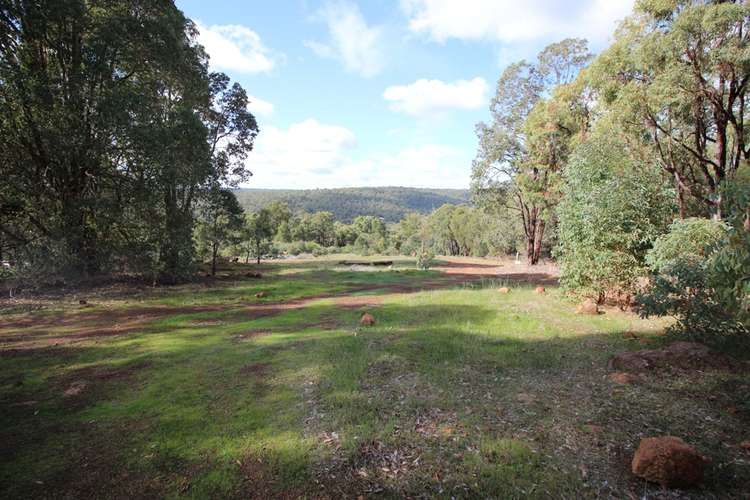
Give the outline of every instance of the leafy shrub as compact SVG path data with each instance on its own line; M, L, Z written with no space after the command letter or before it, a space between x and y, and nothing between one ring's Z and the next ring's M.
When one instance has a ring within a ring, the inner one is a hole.
M417 267L422 270L429 270L434 264L435 259L435 255L432 251L423 246L417 254Z
M713 220L697 218L689 218L682 220L678 220L669 226L669 232L656 240L652 249L647 253L646 261L650 269L656 273L669 273L675 266L684 267L703 267L707 264L709 255L717 249L729 230L726 224Z
M737 312L717 291L721 286L721 273L717 273L717 257L724 254L729 243L728 237L731 232L731 227L720 221L704 219L675 220L668 233L658 239L646 258L653 272L652 285L648 291L637 298L642 316L675 316L676 322L670 329L671 333L694 338L711 343L735 341L748 333L748 329Z
M645 257L654 240L664 231L673 213L673 194L665 186L656 169L636 162L622 152L623 146L607 138L594 138L576 150L565 172L564 197L557 210L559 222L559 241L555 253L561 266L561 283L568 291L603 299L608 295L618 298L622 295L630 296L636 292L639 280L648 274Z

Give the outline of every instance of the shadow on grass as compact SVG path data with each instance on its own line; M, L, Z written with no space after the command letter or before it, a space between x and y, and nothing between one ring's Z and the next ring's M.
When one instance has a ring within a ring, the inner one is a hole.
M84 347L48 349L44 356L0 357L1 387L0 439L4 442L0 479L2 496L145 496L248 497L262 480L273 494L359 494L379 488L387 495L398 496L457 491L462 496L535 496L574 496L588 491L575 468L576 453L608 462L609 448L597 448L569 429L591 420L628 431L616 439L632 439L646 428L683 434L696 427L710 403L691 413L696 397L671 393L674 408L665 408L649 384L619 389L606 380L606 360L613 352L638 347L622 339L615 323L605 333L574 335L526 314L504 317L488 304L408 304L391 303L348 310L335 304L314 303L262 318L233 315L234 310L202 312L155 320L142 332ZM712 458L726 465L707 480L712 492L735 494L744 471L728 462L727 450L711 449ZM609 481L615 493L624 495L634 481L611 465L601 465L598 479ZM415 452L424 464L392 476L381 469L393 469L390 457ZM457 434L424 437L425 414L439 427L449 425ZM721 431L740 438L737 416L722 416ZM378 319L375 328L359 328L358 318L366 308ZM335 432L341 448L326 446L318 435ZM336 473L317 484L320 467L328 467ZM80 394L63 394L75 382L85 382ZM713 435L707 432L694 438L705 448ZM238 341L244 332L263 333ZM581 441L568 451L571 437Z

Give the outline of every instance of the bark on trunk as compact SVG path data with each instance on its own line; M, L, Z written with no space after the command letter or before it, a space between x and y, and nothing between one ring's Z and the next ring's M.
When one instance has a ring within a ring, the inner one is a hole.
M211 275L215 277L216 271L216 265L218 249L218 245L214 243L212 246L212 260Z

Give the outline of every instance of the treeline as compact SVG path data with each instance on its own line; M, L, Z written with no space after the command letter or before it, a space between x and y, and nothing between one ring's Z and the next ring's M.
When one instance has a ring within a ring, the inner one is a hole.
M482 256L512 254L522 247L523 241L522 231L513 218L470 206L445 204L429 214L410 213L397 223L388 223L378 216L358 216L350 223L337 220L331 212L292 212L288 204L277 201L247 216L244 227L238 226L233 237L226 240L223 245L227 254L240 255L247 261L265 256L296 255L303 253L322 255L327 253L386 254L415 255L421 251L439 255L462 256Z
M739 1L681 1L641 0L615 33L612 45L594 59L583 40L569 39L545 48L535 61L511 64L501 76L491 105L492 123L478 125L480 148L473 169L473 193L481 207L502 206L517 213L524 232L527 260L534 265L542 254L544 239L554 230L555 254L561 264L563 285L570 291L603 300L632 301L635 296L643 314L675 315L683 331L725 333L748 330L750 305L750 139L745 123L750 72L750 4Z
M351 223L357 216L366 215L381 217L387 222L397 222L411 212L427 214L445 204L469 204L471 196L469 190L395 187L378 187L376 188L350 188L328 189L294 190L266 189L237 189L235 193L241 205L249 212L255 212L277 201L284 202L295 212L331 212L336 220Z
M259 130L254 118L247 110L248 98L242 87L223 74L209 72L206 52L196 41L196 26L170 1L139 0L96 2L79 0L7 1L0 6L0 245L0 260L9 262L0 272L51 280L67 277L84 277L116 272L137 273L163 281L174 281L195 272L196 254L193 235L196 207L207 213L228 199L223 187L235 185L249 177L244 161Z

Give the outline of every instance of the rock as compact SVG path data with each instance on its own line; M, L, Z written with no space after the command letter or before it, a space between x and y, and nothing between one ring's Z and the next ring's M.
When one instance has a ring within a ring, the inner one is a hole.
M689 370L709 368L733 370L738 366L736 362L730 358L712 351L707 347L699 343L679 341L668 345L661 349L643 350L619 354L610 360L609 365L610 369L614 370L632 372L640 372L659 369L678 369Z
M360 325L365 326L374 326L376 322L375 318L370 314L368 313L364 313L366 314L363 314L360 320Z
M267 292L263 291L256 293L255 296L257 298L264 298L268 296Z
M248 272L244 275L249 278L259 279L263 277L261 273L257 272Z
M86 305L88 304L87 300L83 299L80 299L79 301L79 305Z
M516 399L520 402L527 404L535 403L536 399L533 395L527 393L520 393L516 395Z
M539 286L540 287L536 287L535 292L537 294L545 294L546 292L546 291L545 287Z
M599 314L599 310L598 306L596 302L590 299L588 299L578 306L576 310L576 314L589 315L595 315Z
M750 440L746 441L744 441L739 445L740 447L741 448L748 452L750 452Z
M627 331L623 333L623 338L629 340L638 340L639 338L636 334L630 331Z
M506 287L502 287L498 289L498 292L502 294L507 294L511 292L510 288Z
M621 385L631 385L637 383L641 381L641 377L637 375L629 373L623 372L614 372L609 375L609 378L611 381Z
M631 464L633 474L650 482L659 483L662 487L673 488L682 488L694 486L703 481L705 467L707 460L694 449L679 438L672 436L642 438Z
M80 394L86 387L87 383L82 381L78 381L71 384L69 388L64 391L63 395L66 397L76 396Z

